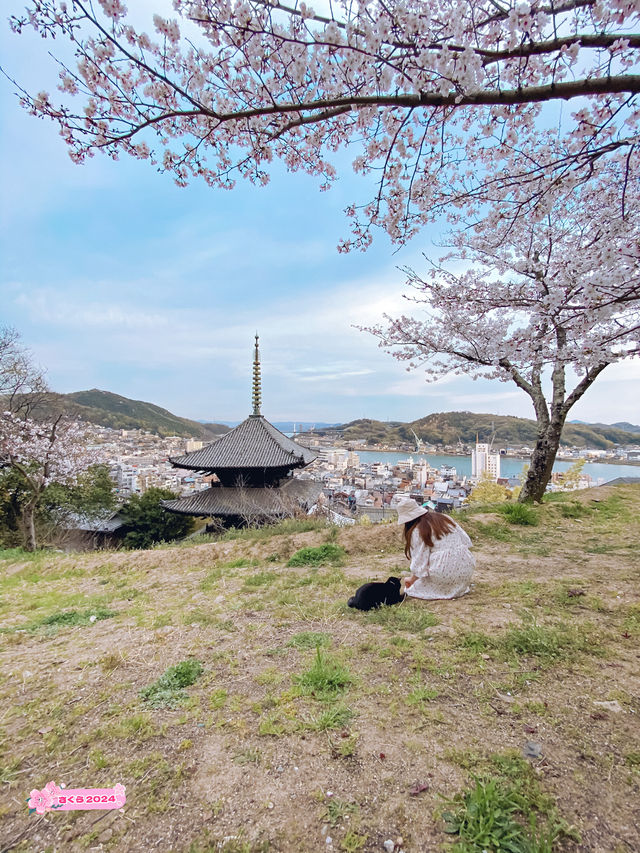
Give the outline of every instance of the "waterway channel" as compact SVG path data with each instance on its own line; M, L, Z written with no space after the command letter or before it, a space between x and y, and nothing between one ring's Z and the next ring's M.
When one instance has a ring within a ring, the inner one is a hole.
M411 453L407 452L375 451L356 451L361 461L368 464L378 462L393 464L412 457L415 463L424 458L431 467L438 469L443 465L455 467L459 476L471 476L471 456L465 456ZM592 478L594 485L601 485L619 477L640 477L640 467L631 465L587 462L583 469L583 473L587 474ZM501 456L501 476L506 477L520 475L528 459ZM570 461L556 461L553 470L559 472L565 471L575 463Z

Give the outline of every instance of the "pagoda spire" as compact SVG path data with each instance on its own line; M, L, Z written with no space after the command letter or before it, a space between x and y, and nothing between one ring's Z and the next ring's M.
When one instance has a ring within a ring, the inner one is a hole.
M253 408L253 416L261 416L260 408L261 404L261 389L260 366L259 346L258 344L259 338L256 331L255 339L255 343L253 367L253 392L252 396Z

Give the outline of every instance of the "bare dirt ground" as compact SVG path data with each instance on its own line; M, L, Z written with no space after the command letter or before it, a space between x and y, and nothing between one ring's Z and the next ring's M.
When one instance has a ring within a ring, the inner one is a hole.
M406 853L447 849L450 843L441 815L446 799L471 788L475 776L509 766L511 773L531 773L545 801L540 814L554 812L565 828L547 849L615 853L640 850L640 592L640 488L625 486L590 490L537 508L538 526L515 526L486 506L461 518L476 546L477 567L472 593L457 601L409 602L369 614L351 611L344 602L360 583L406 570L398 527L391 525L259 534L201 545L164 547L148 551L0 556L0 782L0 851L166 851L204 853L383 851L385 840ZM127 804L119 811L28 814L26 799L51 780L71 788L126 785ZM189 659L201 661L203 673L172 706L152 708L138 693L176 663ZM346 551L342 566L286 567L300 547L341 545ZM338 666L347 680L332 692L309 691L301 679L319 657ZM47 618L76 610L80 624L46 624ZM522 754L532 742L538 750L532 758Z

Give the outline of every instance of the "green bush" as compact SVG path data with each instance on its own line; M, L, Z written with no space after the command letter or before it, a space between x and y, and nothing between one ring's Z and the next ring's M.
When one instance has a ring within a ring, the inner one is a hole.
M345 550L340 546L333 543L326 543L317 547L306 547L299 550L291 557L287 564L287 567L318 566L323 566L327 565L338 566L343 565L346 554Z
M162 501L176 499L178 495L169 490L151 486L143 495L132 495L120 510L125 532L123 542L124 548L139 549L149 548L160 542L167 542L184 537L194 529L194 519L188 516L178 515L165 510L162 505Z

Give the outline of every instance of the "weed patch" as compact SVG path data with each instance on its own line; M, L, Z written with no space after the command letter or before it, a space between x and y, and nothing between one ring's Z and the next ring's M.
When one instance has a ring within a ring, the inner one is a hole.
M507 542L514 541L514 535L512 530L505 523L487 523L475 522L474 527L480 537L491 539L503 542Z
M503 634L493 637L474 631L465 632L456 641L457 647L475 656L491 651L504 659L535 657L540 664L550 664L574 658L579 653L598 655L603 653L601 647L584 627L578 628L561 623L551 626L538 623L533 617L525 616L520 625L512 625Z
M292 636L287 643L287 646L299 649L310 649L320 647L327 647L331 645L332 641L332 637L328 634L321 632L301 632Z
M452 849L458 853L481 853L489 850L510 853L551 853L560 837L569 837L577 840L575 831L560 818L554 800L543 792L531 766L516 753L494 754L486 759L472 758L470 763L482 765L482 772L472 777L473 787L448 801L450 808L441 814L445 824L445 831L459 837Z
M569 503L562 503L558 505L559 512L564 518L573 519L580 519L590 515L594 512L588 507L577 501L573 501Z
M26 626L26 630L35 631L41 628L55 629L69 627L84 626L113 617L117 615L114 611L101 607L81 611L73 610L57 612L41 619L33 622Z
M542 661L554 661L572 658L577 652L596 654L600 653L599 647L583 631L563 625L556 627L538 624L535 620L524 620L522 626L511 626L499 642L499 646L507 656L526 657L536 657Z
M505 503L499 505L498 509L501 514L506 518L509 523L518 525L529 526L537 526L539 522L538 514L531 507L521 503Z
M139 691L140 698L152 708L174 708L185 702L187 695L184 689L194 683L200 676L203 670L202 664L198 660L190 659L168 668L162 676L155 682Z
M358 812L359 808L357 804L342 799L336 796L327 799L323 819L332 826L336 826L347 817Z
M300 549L292 555L287 564L288 567L316 566L340 566L344 564L346 555L344 548L331 542L315 547L307 547Z
M390 631L404 631L414 633L420 633L426 629L437 625L439 621L435 615L420 603L414 604L410 602L396 606L384 606L368 612L350 611L355 617L363 621L380 625Z
M317 647L314 662L311 668L306 672L294 679L305 694L309 694L323 701L332 700L342 693L353 680L347 669L338 661L324 653Z
M306 722L306 727L312 731L327 731L333 729L338 729L346 727L354 717L354 713L349 707L342 705L335 705L322 712L319 716L312 718Z
M276 580L277 576L275 573L267 571L262 571L246 578L243 586L248 589L257 588L264 586L271 585Z
M219 537L217 541L252 540L268 539L274 536L283 535L292 535L307 532L327 529L329 525L325 519L288 519L277 524L268 526L238 529L232 528Z

